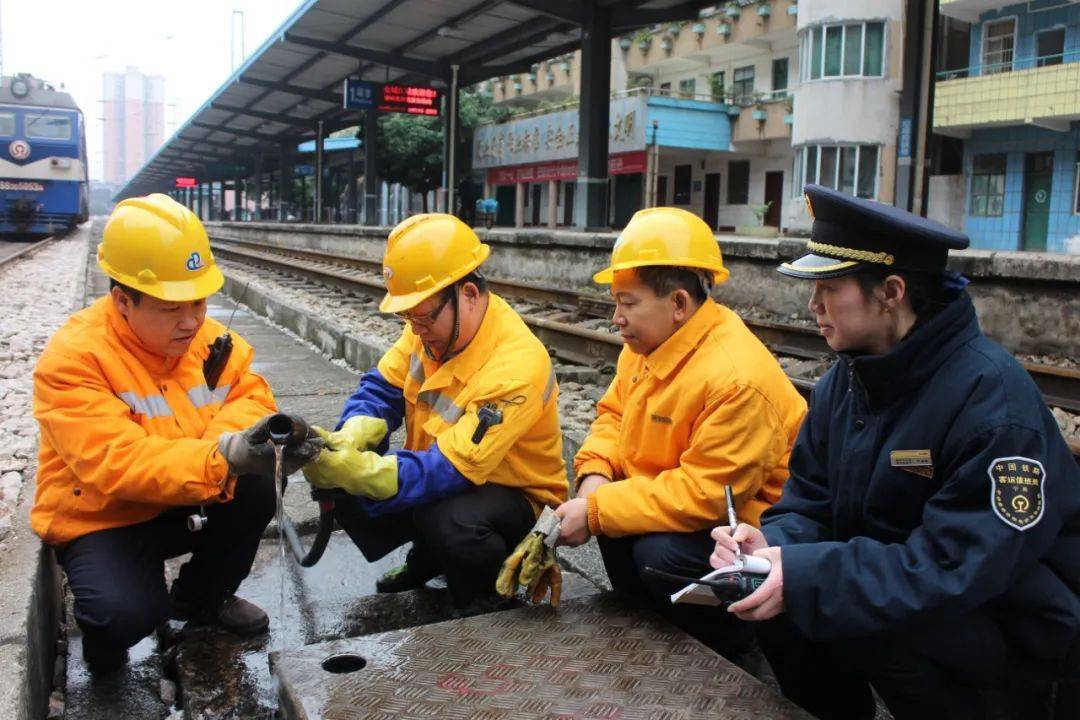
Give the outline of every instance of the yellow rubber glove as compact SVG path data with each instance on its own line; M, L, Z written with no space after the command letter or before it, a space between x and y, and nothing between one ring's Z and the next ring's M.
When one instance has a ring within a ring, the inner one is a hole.
M504 562L496 581L496 591L502 596L507 598L516 593L518 585L528 586L546 569L544 565L545 559L551 549L544 544L542 535L531 531L517 546Z
M372 500L383 500L395 495L398 490L397 457L392 455L382 456L372 451L364 451L345 445L333 449L328 445L322 451L317 459L304 467L304 476L312 486L325 489L339 488L353 495L361 495Z
M387 434L388 428L385 419L367 416L358 415L349 418L338 431L331 434L336 446L339 439L350 446L358 450L372 450L380 444Z

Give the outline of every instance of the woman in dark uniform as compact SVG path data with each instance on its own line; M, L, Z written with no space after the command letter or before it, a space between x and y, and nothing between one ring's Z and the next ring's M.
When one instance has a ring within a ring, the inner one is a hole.
M790 476L779 502L764 514L761 527L716 528L713 566L728 565L738 547L771 560L772 572L760 590L730 607L739 618L758 622L758 636L786 696L823 718L873 718L872 684L896 718L983 718L980 688L1045 687L1053 679L1078 675L1080 655L1080 471L1032 379L1008 352L982 335L963 277L946 271L947 250L967 247L967 236L900 210L812 185L805 189L814 221L808 255L781 266L781 274L815 281L809 306L838 361L818 383L790 462Z

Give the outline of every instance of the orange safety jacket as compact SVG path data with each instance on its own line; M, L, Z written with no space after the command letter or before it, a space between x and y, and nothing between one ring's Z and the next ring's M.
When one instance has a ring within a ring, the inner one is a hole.
M598 405L598 415L574 460L576 478L596 473L616 482L602 484L587 500L590 532L614 537L655 532L688 532L709 528L726 519L724 486L731 485L739 519L757 526L762 511L777 501L788 475L787 460L808 407L772 355L735 313L709 299L669 338L646 357L623 347L614 379Z
M489 304L476 335L461 353L440 364L428 357L418 336L408 327L378 364L378 370L389 383L404 390L407 450L425 450L437 441L439 450L460 473L477 485L489 482L522 489L537 513L544 505L556 506L566 500L568 489L558 414L558 387L548 352L513 309L498 295L488 292ZM490 426L480 443L471 442L479 422L477 412L488 403L502 413L502 422Z
M47 544L60 545L93 531L139 523L152 519L169 507L229 501L236 486L216 442L223 432L244 429L277 408L267 381L250 370L253 348L234 333L232 353L215 390L209 390L201 369L210 343L225 330L220 323L208 317L182 357L169 359L146 351L108 295L72 316L54 335L40 357L34 372L34 413L41 430L35 503L31 513L32 528Z

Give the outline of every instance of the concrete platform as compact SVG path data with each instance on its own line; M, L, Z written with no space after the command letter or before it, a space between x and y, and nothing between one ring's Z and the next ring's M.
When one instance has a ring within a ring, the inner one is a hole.
M595 718L730 718L806 719L810 716L749 675L677 629L609 594L569 601L557 610L544 605L309 646L272 655L272 663L281 680L280 712L287 720L433 717L501 719L568 717ZM326 658L343 653L357 655L363 668L340 674L323 669Z

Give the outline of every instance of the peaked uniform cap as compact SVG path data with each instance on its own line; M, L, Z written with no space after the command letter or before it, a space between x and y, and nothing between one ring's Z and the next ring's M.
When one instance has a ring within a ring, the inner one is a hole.
M782 274L801 279L825 279L858 272L868 266L876 266L888 269L934 273L945 271L949 250L966 248L970 244L967 236L942 224L886 204L856 197L823 186L811 184L805 187L806 202L813 220L810 240L807 244L808 253L791 262L783 263L778 269Z

